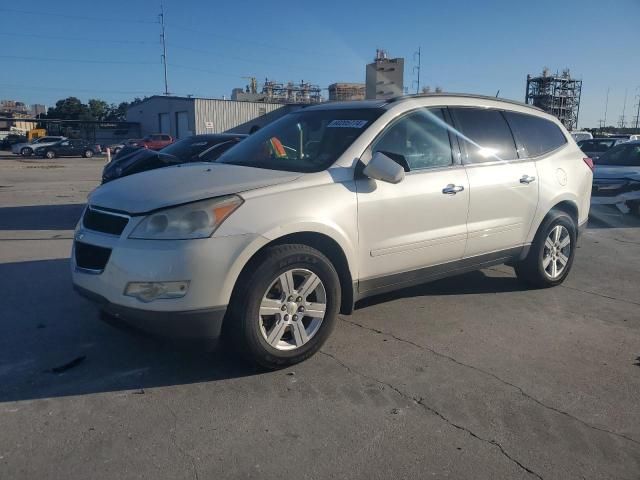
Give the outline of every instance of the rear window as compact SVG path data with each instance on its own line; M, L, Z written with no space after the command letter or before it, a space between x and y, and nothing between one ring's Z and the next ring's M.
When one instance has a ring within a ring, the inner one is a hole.
M505 160L512 160L517 158L516 146L509 127L501 112L497 110L489 109L463 108L451 108L457 127L461 132L460 139L466 152L466 163L478 163Z
M525 149L527 157L534 157L542 155L552 151L566 144L567 140L559 127L551 121L531 115L513 112L503 112L517 140Z
M621 144L609 150L594 161L599 165L633 166L640 166L640 144Z

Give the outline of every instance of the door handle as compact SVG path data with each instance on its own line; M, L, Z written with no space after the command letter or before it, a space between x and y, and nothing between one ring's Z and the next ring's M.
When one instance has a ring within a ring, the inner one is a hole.
M520 183L525 184L529 184L535 181L536 179L536 177L535 176L523 175L520 179Z
M443 194L452 195L454 195L464 190L464 186L459 186L452 184L448 184L442 191Z

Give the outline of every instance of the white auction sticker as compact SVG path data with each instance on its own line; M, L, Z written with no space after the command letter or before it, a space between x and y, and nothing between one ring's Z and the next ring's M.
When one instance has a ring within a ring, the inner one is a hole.
M326 127L341 128L362 128L367 124L368 120L332 120Z

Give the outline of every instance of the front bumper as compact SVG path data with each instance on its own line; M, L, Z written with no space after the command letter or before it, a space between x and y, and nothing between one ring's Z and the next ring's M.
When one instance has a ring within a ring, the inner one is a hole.
M218 335L236 279L238 260L245 250L259 236L249 234L190 240L140 240L127 238L143 217L132 217L121 235L112 235L89 230L80 225L76 232L71 258L71 271L74 288L81 294L99 304L102 309L133 326L146 331L174 337L189 338L203 337L214 338ZM147 302L123 294L129 282L177 282L188 281L189 286L185 296L178 298L160 298ZM80 243L90 245L108 253L108 259L102 268L94 270L78 267L75 246Z
M111 303L105 298L95 293L74 284L74 289L81 295L97 304L101 309L123 323L138 330L171 338L182 339L217 339L220 335L227 308L226 306L195 310L181 311L169 311L161 312L128 307Z

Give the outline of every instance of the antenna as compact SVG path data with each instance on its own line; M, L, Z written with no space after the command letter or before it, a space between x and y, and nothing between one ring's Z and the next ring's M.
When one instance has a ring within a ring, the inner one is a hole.
M166 44L165 25L164 18L165 20L163 3L162 0L160 4L161 12L159 16L161 28L161 41L163 53L162 54L162 60L164 71L164 82L165 88L164 95L168 96L169 94L168 88L167 69L167 59Z
M417 73L417 78L418 79L413 82L416 83L416 94L420 94L420 88L421 54L421 48L419 45L417 52L414 53L414 57L413 58L415 63L416 58L417 56L417 66L413 66L413 73Z

